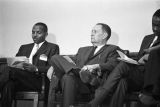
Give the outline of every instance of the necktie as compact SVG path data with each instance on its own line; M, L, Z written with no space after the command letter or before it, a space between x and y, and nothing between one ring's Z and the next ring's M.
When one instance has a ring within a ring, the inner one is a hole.
M94 56L94 53L97 47L98 46L93 46L92 50L89 56L90 59L92 56Z
M158 45L160 43L160 39L158 37L157 40L155 40L152 46L152 47Z
M33 57L36 53L39 48L39 46L40 45L36 44L35 45L33 48L29 58L29 63L33 64L32 63Z

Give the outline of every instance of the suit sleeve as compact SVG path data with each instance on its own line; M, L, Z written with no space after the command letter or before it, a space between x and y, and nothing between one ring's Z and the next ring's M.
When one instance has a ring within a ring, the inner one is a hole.
M54 55L56 55L60 53L59 50L59 46L58 45L54 45L56 46L50 50L52 51L49 52L48 58L48 62L50 62L51 57Z
M146 35L142 41L139 52L137 58L138 59L139 59L144 55L144 51L146 44L146 40L147 36Z
M22 54L22 50L23 46L20 46L20 47L17 54L15 55L17 56L21 56Z
M119 47L115 48L109 53L106 63L104 63L100 64L100 66L102 73L106 72L110 73L116 66L119 62L117 59L118 56L119 58L119 56L116 50L121 50L118 48Z

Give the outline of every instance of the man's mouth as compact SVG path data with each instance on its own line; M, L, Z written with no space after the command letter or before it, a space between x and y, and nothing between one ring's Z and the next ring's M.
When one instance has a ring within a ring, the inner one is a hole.
M35 38L32 39L35 41L37 41L37 39Z

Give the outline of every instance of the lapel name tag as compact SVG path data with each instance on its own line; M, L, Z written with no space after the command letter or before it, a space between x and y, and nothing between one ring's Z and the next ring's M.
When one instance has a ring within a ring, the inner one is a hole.
M40 55L40 58L38 59L45 61L47 61L48 58L47 57L45 54Z

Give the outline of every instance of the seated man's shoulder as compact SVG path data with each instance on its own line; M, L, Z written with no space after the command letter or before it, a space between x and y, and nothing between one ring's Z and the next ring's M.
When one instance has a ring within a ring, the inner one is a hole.
M146 35L145 37L154 37L156 35L152 34L148 34L150 35Z
M49 42L47 42L49 47L59 47L58 44L53 43Z
M83 47L78 48L80 49L87 49L93 47L91 46L87 46Z
M31 46L35 43L27 43L29 44L24 44L20 46L22 47L26 47Z
M105 45L109 48L114 49L112 50L117 50L118 49L119 51L120 47L119 46L111 44L109 44Z

